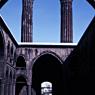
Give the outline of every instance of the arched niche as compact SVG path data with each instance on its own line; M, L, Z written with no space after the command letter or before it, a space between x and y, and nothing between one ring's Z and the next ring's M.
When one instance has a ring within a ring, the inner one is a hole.
M20 95L20 93L24 93L24 95L28 95L28 90L27 90L27 81L26 81L26 78L22 75L17 77L17 79L16 79L16 89L15 89L15 95ZM24 92L25 92L25 93ZM22 94L21 94L22 95Z
M16 67L19 68L26 68L26 63L24 57L20 55L17 59L16 63Z
M62 62L59 57L51 53L49 53L48 52L41 55L41 56L37 58L33 65L32 72L32 87L36 92L37 95L41 95L41 84L46 81L50 82L52 85L52 94L55 95L62 95L64 89L63 88L63 71Z
M7 46L7 54L9 57L10 53L10 41L8 41Z
M13 44L11 47L11 56L13 56L14 51Z

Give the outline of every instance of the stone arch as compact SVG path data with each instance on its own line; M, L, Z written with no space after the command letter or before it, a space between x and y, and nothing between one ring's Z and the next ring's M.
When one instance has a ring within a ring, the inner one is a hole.
M53 95L63 95L60 93L63 93L63 69L62 65L63 67L62 63L63 63L58 56L54 53L50 51L46 51L42 53L42 54L38 56L34 62L32 69L32 86L34 90L35 90L37 95L40 95L41 93L41 83L45 81L51 82L53 86Z
M4 58L5 50L5 42L3 33L1 29L0 30L0 60Z
M63 63L63 61L55 52L49 50L41 52L38 56L35 56L37 57L33 59L33 65L37 59L46 54L49 54L55 57L59 60L62 65Z
M26 76L20 75L16 78L16 84L15 95L28 95L28 90L27 87L28 89L27 84L27 79L24 77Z
M23 55L19 55L16 62L16 67L25 68L26 68L26 63L25 59Z
M15 80L16 79L21 76L25 79L28 84L28 77L24 74L18 74L15 76Z

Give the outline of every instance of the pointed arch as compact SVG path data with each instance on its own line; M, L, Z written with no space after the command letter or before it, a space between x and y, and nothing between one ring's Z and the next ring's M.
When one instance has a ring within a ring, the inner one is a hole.
M16 64L16 67L25 68L26 68L26 64L25 59L21 54L20 56L18 56Z
M27 93L27 94L24 95L28 95L27 85L27 82L24 76L22 75L20 76L18 76L16 80L16 86L15 95L19 95L19 93L21 93L25 90Z
M33 61L33 65L35 63L37 59L38 59L42 56L48 54L52 55L53 56L60 61L61 64L63 64L63 60L54 52L49 50L45 51L44 51L39 54L41 55L38 55Z
M53 95L58 95L58 94L62 95L61 94L63 90L63 71L62 62L58 56L54 53L49 51L45 52L44 52L38 57L37 58L34 62L32 70L32 86L35 91L36 91L37 95L40 95L41 93L41 83L45 82L43 81L47 81L51 83L52 83L53 93L52 91Z

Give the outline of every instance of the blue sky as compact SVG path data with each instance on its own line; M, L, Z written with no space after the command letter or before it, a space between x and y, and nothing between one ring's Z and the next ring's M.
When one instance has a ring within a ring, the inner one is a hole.
M52 42L59 43L60 41L60 3L59 1L61 0L34 0L33 11L33 42ZM85 0L73 0L73 42L75 42L77 43L83 34L89 24L94 16L95 16L95 11L89 3ZM17 41L20 42L21 38L21 23L22 5L22 0L8 0L8 2L4 5L0 11L0 13L7 25L9 29Z

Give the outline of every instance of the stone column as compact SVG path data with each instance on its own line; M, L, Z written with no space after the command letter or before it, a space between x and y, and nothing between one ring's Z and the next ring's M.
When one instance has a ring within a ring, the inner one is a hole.
M15 95L15 90L16 84L14 82L12 88L13 92L12 90L12 95Z
M33 95L31 94L32 92L31 85L29 85L27 86L28 94L29 95Z
M9 91L10 89L9 94L9 95L13 95L13 82L10 82Z

